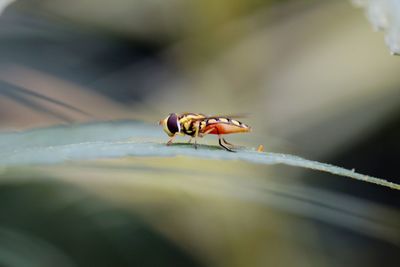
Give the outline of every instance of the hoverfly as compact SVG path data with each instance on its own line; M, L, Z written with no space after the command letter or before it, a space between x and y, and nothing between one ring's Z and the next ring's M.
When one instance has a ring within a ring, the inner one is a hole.
M232 149L233 145L225 140L221 135L244 132L249 132L252 128L232 118L240 116L208 116L198 113L184 113L180 114L172 113L158 123L162 125L164 130L170 138L166 145L172 145L174 138L178 135L187 135L191 137L189 141L190 144L193 137L194 139L194 146L197 150L197 137L203 137L208 134L213 134L218 135L219 141L219 145L230 152L234 152Z

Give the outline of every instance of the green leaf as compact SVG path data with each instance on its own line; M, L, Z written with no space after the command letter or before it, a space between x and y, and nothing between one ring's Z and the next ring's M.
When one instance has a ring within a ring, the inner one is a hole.
M141 122L125 121L97 123L37 129L24 132L0 133L0 145L2 149L0 153L0 165L7 166L33 164L48 164L59 163L71 160L75 161L132 156L144 156L161 157L184 156L218 160L237 160L260 164L282 164L327 172L399 190L400 185L383 179L357 173L354 171L324 163L308 160L297 156L285 154L268 152L258 152L253 148L238 148L236 153L228 152L218 146L200 145L196 150L192 145L184 143L177 143L171 146L164 145L167 138L159 127Z

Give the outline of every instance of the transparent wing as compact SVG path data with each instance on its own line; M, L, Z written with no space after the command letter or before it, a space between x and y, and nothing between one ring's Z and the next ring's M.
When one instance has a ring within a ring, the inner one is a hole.
M249 117L249 114L245 113L242 113L238 114L234 114L224 115L220 115L204 116L206 117L202 119L210 119L225 118L236 119L240 118L244 118Z

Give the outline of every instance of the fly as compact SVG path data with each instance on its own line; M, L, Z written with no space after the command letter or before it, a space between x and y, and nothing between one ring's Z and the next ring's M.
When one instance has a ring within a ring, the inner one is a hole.
M234 119L236 116L208 116L198 113L182 113L180 114L172 113L158 123L162 125L164 130L170 138L166 145L172 145L174 138L178 135L187 135L191 137L190 142L194 137L194 146L197 150L197 137L203 137L208 134L218 135L219 141L219 145L228 151L235 152L231 149L235 146L226 141L222 136L227 134L248 132L252 129L247 125Z

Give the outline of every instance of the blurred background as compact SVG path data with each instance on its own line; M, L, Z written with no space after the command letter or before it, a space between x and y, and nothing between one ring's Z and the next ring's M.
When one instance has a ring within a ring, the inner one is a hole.
M337 165L400 183L398 164L400 148L400 58L389 54L381 33L374 33L362 10L354 7L350 1L279 0L117 0L113 1L89 0L19 0L0 2L5 7L0 16L0 132L9 133L62 125L66 127L105 121L141 121L154 124L171 112L199 112L207 114L251 114L242 120L252 126L252 134L231 136L232 142L251 147L263 144L266 151L288 153ZM246 163L219 162L181 157L168 159L152 158L129 158L39 166L1 167L0 172L0 266L348 266L397 266L400 249L400 199L399 192L335 176L285 167L258 166ZM214 138L206 138L205 143L216 144Z

